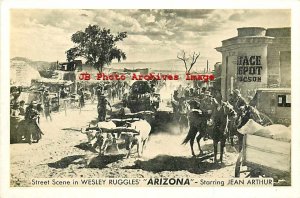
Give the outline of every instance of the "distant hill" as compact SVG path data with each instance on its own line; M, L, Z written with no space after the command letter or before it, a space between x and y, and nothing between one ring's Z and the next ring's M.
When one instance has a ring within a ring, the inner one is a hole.
M21 61L26 63L26 65L28 65L39 72L42 77L50 78L52 76L52 72L55 68L56 66L56 62L37 61L33 61L27 58L23 57L15 57L10 60L12 61Z
M23 57L15 57L10 60L14 61L18 61L31 62L31 60L27 58Z
M15 57L10 60L12 61L22 61L26 63L35 69L39 71L46 70L53 66L53 65L57 63L56 62L52 62L40 61L33 61L25 57Z
M184 65L182 61L177 59L170 59L166 60L151 62L145 62L141 61L135 62L127 62L113 63L112 62L111 67L115 69L120 68L136 69L137 68L150 68L150 70L163 71L161 70L179 71L183 71L185 70Z
M128 62L112 63L109 67L116 70L122 70L125 68L131 69L144 68L149 68L151 72L152 71L185 71L184 64L181 60L177 59L165 59L167 60L148 62L141 61L133 62ZM23 61L27 63L32 67L39 71L39 72L44 71L56 65L56 62L37 61L33 61L27 58L23 57L15 57L10 60L14 60ZM200 68L200 67L197 62L194 66L194 68Z

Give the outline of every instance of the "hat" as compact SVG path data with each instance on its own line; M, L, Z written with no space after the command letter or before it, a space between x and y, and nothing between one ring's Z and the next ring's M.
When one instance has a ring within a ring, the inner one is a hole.
M33 105L37 105L37 102L36 101L32 101L31 104Z
M238 89L234 89L233 92L235 94L239 96L241 95L240 91Z

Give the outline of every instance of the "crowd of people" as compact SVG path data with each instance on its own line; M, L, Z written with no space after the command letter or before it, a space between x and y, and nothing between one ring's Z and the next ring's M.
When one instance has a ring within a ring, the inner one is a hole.
M53 117L53 111L65 111L65 115L67 116L67 109L74 107L74 104L81 109L85 107L87 100L91 100L91 104L97 101L98 122L105 121L108 113L108 108L112 109L111 103L115 103L117 101L124 101L130 88L129 83L125 81L109 81L107 82L99 82L96 84L85 84L77 83L76 88L62 85L54 87L50 85L39 84L31 87L25 90L20 87L13 87L11 90L11 120L14 119L11 133L19 141L27 142L31 144L33 141L37 141L41 138L43 133L39 126L42 116L47 121L52 121ZM149 92L154 93L156 89L157 82L148 83L150 88ZM141 87L132 87L132 89L141 89ZM20 97L21 93L23 97Z
M40 115L43 110L42 105L37 103L36 101L31 101L25 108L25 101L23 100L19 101L18 98L20 94L20 92L16 93L17 92L12 92L13 98L12 96L11 103L11 131L12 135L16 135L10 140L13 141L20 141L24 140L30 144L34 141L38 142L42 137L43 133L40 128L39 125L40 119Z
M118 80L120 81L114 81L100 82L95 85L91 85L89 88L90 94L91 92L92 101L93 101L98 98L99 94L102 93L106 95L108 99L112 101L113 102L117 99L121 100L123 95L125 94L129 87L129 85L127 81L122 81Z
M77 85L77 90L75 93L71 93L69 87L61 86L56 96L59 98L58 110L66 110L72 100L79 104L76 106L82 108L86 105L86 100L90 99L93 104L96 99L97 105L98 121L105 121L107 114L107 108L113 109L111 103L115 103L115 100L122 101L129 91L129 89L136 91L139 87L130 87L126 81L112 81L108 82L100 82L96 84L92 84L88 86L80 84ZM40 116L43 116L48 122L48 120L52 121L53 101L54 98L49 91L50 87L42 86L38 88L40 95L37 100L33 100L27 104L24 100L19 101L19 97L22 91L22 88L15 88L11 89L11 117L20 117L27 121L32 123L35 119L37 125L40 121ZM184 102L191 99L197 99L200 105L200 109L211 114L213 102L214 99L223 100L220 92L207 87L199 88L193 87L189 84L185 87L180 84L173 94L173 104L174 114L179 113L184 110ZM241 110L248 102L243 98L238 90L234 90L230 95L228 101L239 114ZM159 87L164 85L159 86L159 82L149 82L149 93L155 93ZM77 100L74 99L74 95L76 95Z

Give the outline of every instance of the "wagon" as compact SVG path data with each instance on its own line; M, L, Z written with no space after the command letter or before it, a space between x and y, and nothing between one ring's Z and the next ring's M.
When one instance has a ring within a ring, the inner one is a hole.
M160 94L154 93L150 85L147 81L135 81L131 86L129 93L129 95L123 100L127 107L134 113L141 111L155 111L159 108L160 98Z
M243 146L242 150L239 154L235 167L235 177L270 177L274 179L274 185L290 185L291 175L291 143L286 141L280 141L278 140L251 134L245 134L243 141Z

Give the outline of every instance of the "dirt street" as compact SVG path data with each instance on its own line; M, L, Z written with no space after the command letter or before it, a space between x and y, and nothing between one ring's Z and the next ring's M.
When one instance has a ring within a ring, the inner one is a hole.
M81 112L77 109L68 109L66 116L64 112L53 113L53 122L47 121L41 116L41 127L45 135L42 138L39 143L34 143L31 145L24 143L10 145L11 161L11 186L30 186L30 182L32 178L136 178L167 177L172 178L176 177L193 178L224 178L233 177L235 162L237 158L237 154L230 146L226 146L226 150L223 164L214 164L212 159L201 161L197 158L192 158L189 145L180 145L186 134L179 134L179 132L160 132L150 137L150 139L144 152L143 157L139 158L134 153L129 159L125 158L125 149L116 155L110 155L98 156L98 153L91 152L85 145L87 138L85 134L80 133L80 128L86 128L89 122L97 118L96 104L88 104ZM205 141L201 140L201 145L204 151L212 151L212 140ZM197 144L194 151L198 152Z

